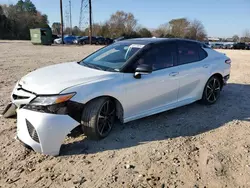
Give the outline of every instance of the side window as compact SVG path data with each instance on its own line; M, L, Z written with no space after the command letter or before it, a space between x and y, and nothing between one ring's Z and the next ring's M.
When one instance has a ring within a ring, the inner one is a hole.
M200 61L206 58L207 57L207 53L205 52L206 51L201 48L201 47L197 48L199 49L199 53Z
M174 43L166 43L164 44L159 44L155 45L151 48L137 61L136 66L138 66L138 64L144 64L151 65L154 71L162 69L167 68L174 66L176 59L176 44Z
M184 42L179 42L178 49L179 61L178 65L186 64L194 62L200 61L199 54L199 49L198 51L199 46L198 44L191 42L186 41Z

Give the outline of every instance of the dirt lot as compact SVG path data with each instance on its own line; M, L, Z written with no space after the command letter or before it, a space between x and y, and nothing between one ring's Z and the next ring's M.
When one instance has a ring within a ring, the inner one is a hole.
M230 81L223 91L220 99L217 104L210 106L204 106L197 103L122 125L118 124L108 138L100 141L92 141L87 139L82 135L76 138L68 138L63 146L59 157L46 156L24 149L14 138L16 131L16 119L0 119L0 187L61 187L136 187L197 187L250 187L250 55L250 51L234 51L226 50L225 52L233 61ZM78 60L97 49L97 46L72 47L50 46L34 46L27 42L18 42L0 41L0 112L8 102L10 94L17 80L27 73L37 68L56 63Z

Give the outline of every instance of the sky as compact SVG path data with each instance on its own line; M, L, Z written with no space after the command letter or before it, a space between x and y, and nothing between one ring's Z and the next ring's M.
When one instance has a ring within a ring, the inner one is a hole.
M235 34L241 36L246 29L250 29L250 0L92 0L93 18L94 23L98 23L103 22L109 19L110 15L118 10L121 10L133 13L139 24L154 30L156 28L160 25L166 23L172 19L185 17L191 20L196 19L200 20L204 25L209 37L231 37ZM32 0L39 11L48 15L50 26L54 22L60 22L60 7L59 0ZM73 25L79 25L79 17L81 0L72 0L72 19ZM0 4L5 4L16 3L18 0L0 0ZM70 0L63 0L64 13L68 5Z

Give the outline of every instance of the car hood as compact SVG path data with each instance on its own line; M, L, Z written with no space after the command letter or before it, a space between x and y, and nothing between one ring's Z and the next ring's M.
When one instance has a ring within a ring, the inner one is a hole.
M100 81L102 80L109 79L112 72L107 72L100 70L90 68L80 65L76 62L69 63L65 63L53 65L38 69L28 74L21 79L19 83L22 87L24 89L37 94L49 95L52 94L58 94L64 90L68 88L76 85L83 84Z

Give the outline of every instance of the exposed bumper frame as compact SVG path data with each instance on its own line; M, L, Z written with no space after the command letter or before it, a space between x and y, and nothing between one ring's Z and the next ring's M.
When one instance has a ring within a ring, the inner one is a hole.
M15 104L11 103L9 103L6 107L4 111L3 110L2 115L4 118L8 118L16 115L16 110L17 108Z

